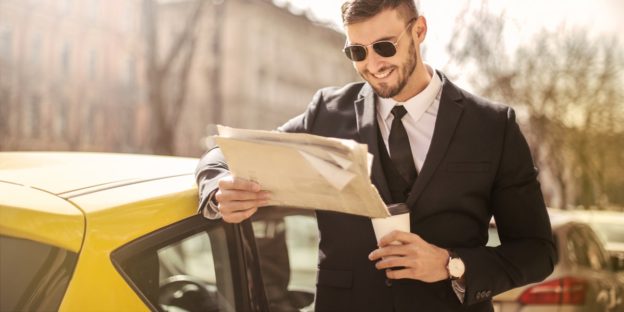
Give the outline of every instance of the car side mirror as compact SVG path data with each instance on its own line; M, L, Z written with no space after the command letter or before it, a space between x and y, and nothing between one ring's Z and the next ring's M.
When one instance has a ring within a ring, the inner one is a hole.
M613 272L617 272L624 271L624 254L611 254L609 258L610 260L611 268Z

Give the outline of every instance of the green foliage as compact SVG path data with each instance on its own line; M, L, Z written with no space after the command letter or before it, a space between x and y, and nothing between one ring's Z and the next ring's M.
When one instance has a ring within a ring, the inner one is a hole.
M547 187L555 192L545 192L551 204L565 208L574 205L605 207L613 205L624 206L624 197L621 191L624 187L624 56L622 47L616 38L604 35L591 37L586 29L570 29L562 26L556 31L541 30L526 41L517 42L513 45L505 43L506 27L504 15L493 15L485 6L473 12L466 11L456 26L453 40L448 47L451 59L450 69L468 76L468 80L480 95L514 106L517 110L535 159L544 176L550 177Z

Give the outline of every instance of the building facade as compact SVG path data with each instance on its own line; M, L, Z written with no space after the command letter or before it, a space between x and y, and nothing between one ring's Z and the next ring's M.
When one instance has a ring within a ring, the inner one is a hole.
M199 156L205 148L202 138L213 133L216 124L255 129L273 129L303 111L317 89L331 85L340 85L360 79L341 51L345 36L302 15L296 15L268 0L243 0L205 1L200 7L195 0L166 1L148 0L0 0L0 150L72 150L151 153L159 151L152 136L156 129L171 127L174 145L171 154ZM168 58L178 47L180 37L186 30L196 7L200 10L196 24L192 28L192 42L169 65ZM146 7L154 3L158 14L154 16L157 31L156 42L149 42ZM158 90L164 118L156 118L153 91ZM162 75L161 83L155 85L151 75ZM164 70L154 71L150 58Z

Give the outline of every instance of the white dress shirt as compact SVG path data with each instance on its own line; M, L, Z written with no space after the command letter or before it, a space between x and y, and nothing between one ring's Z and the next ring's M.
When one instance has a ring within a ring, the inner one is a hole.
M418 172L420 172L426 157L432 138L437 117L439 106L442 87L442 81L436 72L429 65L425 65L432 78L426 88L416 95L404 102L398 102L390 98L381 98L377 97L377 119L386 148L389 152L388 143L389 133L394 117L391 113L392 108L396 105L402 105L406 108L407 113L402 119L403 124L407 132L414 161Z

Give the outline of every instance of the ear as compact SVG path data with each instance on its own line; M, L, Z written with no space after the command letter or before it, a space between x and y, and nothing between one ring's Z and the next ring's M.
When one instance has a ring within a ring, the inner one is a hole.
M415 22L413 23L415 23L412 28L412 34L413 38L417 38L417 41L421 43L423 42L426 36L427 32L427 25L426 18L423 16L419 16Z

